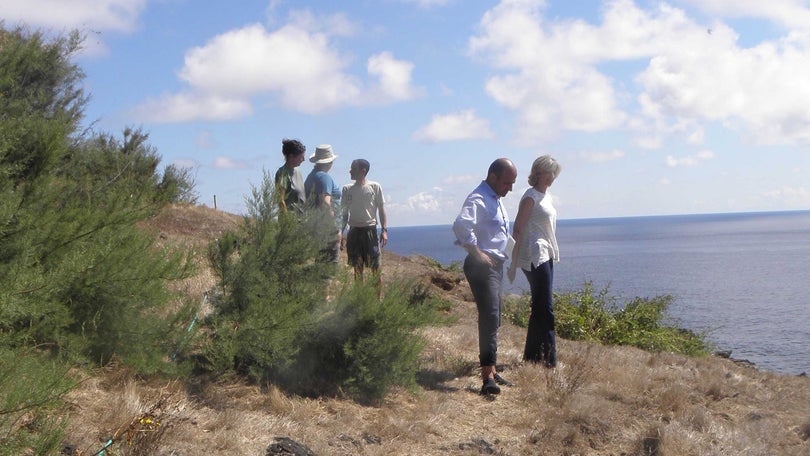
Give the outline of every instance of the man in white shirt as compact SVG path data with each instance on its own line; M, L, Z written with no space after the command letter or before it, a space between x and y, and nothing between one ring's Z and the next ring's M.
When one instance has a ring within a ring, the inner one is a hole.
M364 159L357 159L352 162L350 169L350 175L355 184L346 184L342 190L341 204L343 217L341 232L349 225L349 233L341 238L341 250L345 247L347 251L348 263L354 267L355 279L362 281L365 268L369 267L377 278L378 288L380 284L379 268L380 264L380 249L386 246L388 238L386 213L384 207L384 198L382 189L379 183L367 179L367 175L370 169L370 163ZM381 233L378 238L377 231L378 220L381 227Z
M453 226L457 244L462 246L468 253L464 263L464 272L476 302L478 312L479 354L483 384L481 394L500 394L499 384L511 385L496 372L497 342L497 332L500 325L503 272L503 265L507 257L506 252L509 240L509 220L500 198L505 196L511 190L517 176L517 171L513 162L505 157L496 160L490 165L486 179L467 197Z

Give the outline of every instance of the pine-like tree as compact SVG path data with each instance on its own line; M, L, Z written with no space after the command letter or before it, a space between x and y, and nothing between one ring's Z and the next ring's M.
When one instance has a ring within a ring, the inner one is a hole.
M219 289L212 301L215 311L207 322L213 335L205 353L212 369L217 372L229 371L244 374L256 381L270 381L292 392L309 395L335 395L342 391L363 402L373 402L382 399L392 385L414 387L419 355L424 345L415 329L438 322L437 303L419 287L397 282L386 288L382 301L375 285L349 282L344 271L330 279L336 265L319 262L320 250L333 231L333 223L316 210L303 214L280 210L280 195L275 191L272 177L265 173L262 185L254 190L248 202L249 212L239 232L227 234L210 246L209 256L219 281Z
M102 134L88 140L81 135L80 124L88 98L82 91L82 70L69 59L79 48L82 39L77 33L51 39L22 28L7 30L0 25L0 374L0 446L21 455L36 447L36 454L45 454L59 442L54 433L36 423L26 428L26 420L50 415L44 408L58 403L59 396L66 391L66 361L105 363L115 357L145 373L164 368L182 325L174 325L176 312L170 310L179 298L167 289L168 281L189 276L192 267L185 253L156 248L152 238L135 225L178 196L178 183L167 183L157 171L160 159L141 132L127 132L122 144ZM175 169L168 173L169 180L182 180L184 175Z

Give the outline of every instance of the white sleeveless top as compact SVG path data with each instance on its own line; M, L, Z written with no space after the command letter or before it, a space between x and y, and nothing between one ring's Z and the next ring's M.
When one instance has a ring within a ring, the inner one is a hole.
M520 253L516 265L522 269L530 270L532 263L535 267L550 260L559 261L560 256L556 238L556 229L557 213L552 202L552 197L550 193L542 193L530 187L526 191L521 199L521 204L525 198L531 198L534 202L524 234L521 240Z

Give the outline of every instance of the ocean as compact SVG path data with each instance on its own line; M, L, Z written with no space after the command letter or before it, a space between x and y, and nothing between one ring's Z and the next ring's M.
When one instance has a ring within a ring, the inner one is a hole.
M635 297L674 296L668 312L678 326L705 333L718 350L732 350L732 358L749 360L762 369L785 374L810 373L810 313L808 307L808 287L810 283L810 211L710 214L559 220L557 231L562 260L555 265L554 290L558 293L579 289L589 280L597 292L605 288L622 303ZM466 251L455 245L451 225L389 228L388 250L403 255L426 255L446 265L463 261ZM525 278L519 270L514 284L505 284L506 293L522 293L529 289Z

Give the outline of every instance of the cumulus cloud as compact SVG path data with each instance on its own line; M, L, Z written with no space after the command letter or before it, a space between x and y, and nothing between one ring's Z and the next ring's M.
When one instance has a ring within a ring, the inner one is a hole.
M766 18L785 27L792 28L810 28L810 12L806 0L770 0L766 2L761 0L678 0L682 3L688 4L709 13L730 17Z
M150 99L134 109L132 114L136 117L162 123L182 122L193 120L228 120L246 116L252 112L252 106L247 100L234 97L225 97L201 93L192 92L167 95L162 98Z
M359 92L359 84L343 71L347 64L345 59L329 45L328 36L322 33L313 33L293 22L272 33L259 24L254 24L216 36L205 45L188 50L180 77L198 92L233 97L244 97L264 93L277 93L282 104L290 109L311 113L327 111L352 100Z
M129 32L135 29L138 17L146 7L147 0L74 0L70 1L60 0L4 0L0 9L0 15L7 24L21 22L31 26L39 26L61 30L65 29L92 30L100 31L109 30Z
M435 186L429 190L416 193L399 199L390 195L386 199L386 210L389 216L389 220L399 220L404 221L408 224L436 224L440 219L443 224L454 218L461 204L470 189L466 188L455 192L446 191ZM391 196L391 201L387 200Z
M420 212L437 212L440 206L439 202L435 195L425 192L421 192L417 194L410 196L405 203L405 207Z
M689 17L684 10L662 2L644 10L631 0L605 1L599 23L592 24L580 19L546 19L543 0L503 0L481 18L478 33L469 40L469 53L497 72L486 82L487 93L497 102L517 114L519 138L528 143L551 139L561 131L595 132L623 128L640 133L638 143L651 148L661 143L659 136L683 134L676 125L686 120L700 127L711 122L743 132L748 141L763 144L810 143L810 86L804 83L810 76L810 9L804 1L778 0L766 3L750 0L740 2L681 0L707 10L730 16L751 16L799 27L778 40L766 41L747 47L740 44L737 32L720 20L707 24ZM637 72L631 86L618 84L629 71ZM687 140L695 144L702 142L702 134L698 130Z
M289 110L311 114L318 114L349 106L358 106L403 101L419 95L422 90L411 85L412 63L397 59L388 51L369 57L366 69L370 82L365 82L351 73L350 68L353 59L340 51L334 41L333 37L353 34L354 26L342 15L316 17L305 11L292 13L289 21L278 29L270 30L261 24L252 24L217 35L204 44L187 51L179 76L189 87L185 94L167 95L156 101L151 101L139 112L156 114L147 118L154 121L186 121L202 119L234 119L252 113L252 104L256 98L264 98ZM219 101L218 111L188 110L190 104ZM153 110L154 105L162 107L161 111ZM165 111L174 115L160 115Z
M413 138L419 141L428 142L457 141L459 140L482 139L489 139L494 136L488 120L478 117L473 109L468 109L454 113L443 115L434 115L429 124L424 126L413 133Z
M704 161L712 159L715 157L714 152L707 150L705 150L693 155L678 158L671 155L666 156L666 165L669 167L688 167L695 166Z
M395 59L390 52L384 52L369 58L367 67L368 73L378 79L377 87L373 88L369 97L371 102L378 102L401 101L412 99L419 95L423 91L412 86L412 73L414 65L409 62Z
M586 43L591 27L579 21L556 27L546 26L541 13L542 1L505 0L484 15L481 21L479 34L470 39L469 52L504 73L491 77L486 84L487 93L499 103L518 113L520 136L526 141L548 139L561 129L595 132L620 125L626 115L617 106L616 95L609 79L590 64L590 53Z
M220 157L216 157L213 163L213 167L219 169L244 169L248 168L248 164L243 161L234 159L230 157L218 156Z

